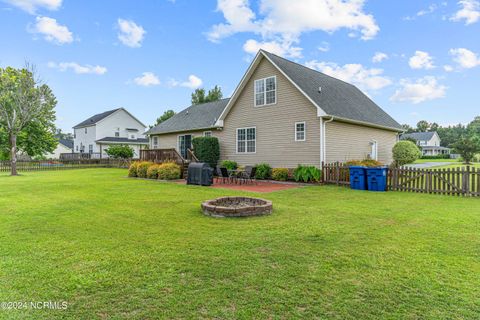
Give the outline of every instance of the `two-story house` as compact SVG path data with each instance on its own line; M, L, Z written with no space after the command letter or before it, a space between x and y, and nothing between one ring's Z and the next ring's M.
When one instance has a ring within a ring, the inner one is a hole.
M108 158L106 151L109 146L117 144L128 145L134 150L134 158L139 158L140 150L148 146L148 139L146 139L144 134L146 127L145 125L124 108L119 108L94 115L73 127L74 131L74 154L86 155L90 158Z
M264 162L268 163L273 167L295 168L299 164L321 166L322 162L346 161L353 159L375 159L387 164L392 162L392 149L403 129L398 123L355 86L260 49L253 61L230 98L203 104L190 106L166 121L147 131L152 149L175 148L184 158L191 146L192 138L198 136L213 136L219 139L221 160L227 159L236 161L239 165L253 165Z
M416 141L416 144L420 147L422 151L422 155L427 156L433 156L445 154L450 154L451 148L441 147L441 140L436 130L431 132L419 132L409 133L401 135L402 140L408 139L412 139Z

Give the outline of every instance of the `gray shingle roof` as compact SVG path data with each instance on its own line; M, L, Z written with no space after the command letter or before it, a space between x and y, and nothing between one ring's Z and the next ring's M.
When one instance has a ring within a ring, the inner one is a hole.
M72 149L73 149L74 145L74 141L65 139L59 139L59 143L60 143L66 147Z
M311 69L268 52L263 51L267 56L321 108L329 115L332 116L356 121L365 122L381 126L402 130L401 125L391 117L361 91L353 85ZM321 92L318 91L321 86Z
M149 140L145 138L129 139L130 138L118 137L105 137L96 141L99 142L106 142L123 143L130 144L147 143L148 145Z
M146 132L146 134L154 134L202 129L212 128L229 101L229 98L212 102L191 106L151 129Z
M101 120L112 114L122 108L116 108L118 109L111 110L98 114L95 115L87 119L73 127L75 129L81 127L83 127L93 125L100 121Z
M433 137L436 132L434 131L432 132L418 132L402 134L400 138L401 139L403 140L407 138L412 138L418 141L428 141Z

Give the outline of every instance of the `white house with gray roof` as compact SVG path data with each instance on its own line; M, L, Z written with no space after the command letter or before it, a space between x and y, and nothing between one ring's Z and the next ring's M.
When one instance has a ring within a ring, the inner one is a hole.
M320 166L322 162L329 162L371 158L386 163L392 163L392 148L397 141L399 133L403 131L401 125L397 122L355 86L267 52L260 50L239 83L231 98L209 103L191 106L146 132L150 139L150 148L155 149L175 148L185 158L187 148L191 148L191 139L197 136L214 136L219 139L221 159L233 160L242 165L252 165L265 162L274 167L294 168L299 164Z
M422 149L422 155L427 156L433 156L445 154L450 154L451 148L441 147L441 140L436 130L431 132L417 132L402 134L400 138L403 140L407 139L411 139L415 140L417 145Z
M117 108L92 116L73 127L74 131L74 155L87 156L93 158L109 158L105 151L112 145L129 145L134 151L134 157L139 158L140 150L148 146L148 140L145 135L146 126L139 120L124 108Z

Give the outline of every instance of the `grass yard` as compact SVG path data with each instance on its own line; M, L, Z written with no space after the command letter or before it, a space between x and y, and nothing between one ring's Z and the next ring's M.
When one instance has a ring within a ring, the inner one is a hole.
M299 188L259 195L274 202L274 215L244 219L216 219L203 216L200 211L200 201L218 196L247 193L125 178L126 171L118 169L88 169L29 173L19 177L0 176L0 301L67 301L67 310L0 310L0 319L155 319L196 318L238 319L263 318L406 319L478 319L480 314L480 199L404 193L369 193L331 186Z
M461 163L461 160L457 159L418 159L413 163L417 164L422 163L427 163L442 162Z

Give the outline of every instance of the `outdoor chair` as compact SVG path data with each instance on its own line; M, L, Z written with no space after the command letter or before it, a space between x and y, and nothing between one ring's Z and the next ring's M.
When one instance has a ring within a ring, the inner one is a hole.
M250 166L245 166L245 170L246 171L242 172L241 178L245 183L249 182L254 183L254 182L256 183L255 177L256 173L256 167Z
M219 178L223 179L222 180L222 183L225 183L227 181L228 183L233 182L233 179L235 179L231 176L230 175L227 169L228 168L221 167L220 170L220 174Z

